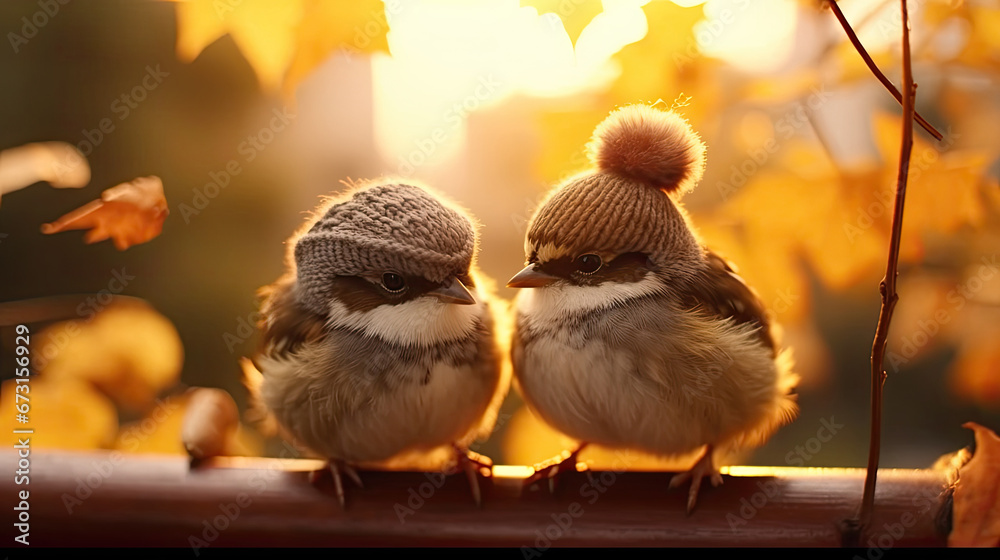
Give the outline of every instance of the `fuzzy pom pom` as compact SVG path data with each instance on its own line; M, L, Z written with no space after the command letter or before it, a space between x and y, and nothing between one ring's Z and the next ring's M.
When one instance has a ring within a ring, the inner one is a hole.
M705 145L684 119L673 111L661 111L645 105L630 105L615 110L596 128L588 149L590 159L601 171L610 173L672 193L682 193L693 189L702 176L704 168Z

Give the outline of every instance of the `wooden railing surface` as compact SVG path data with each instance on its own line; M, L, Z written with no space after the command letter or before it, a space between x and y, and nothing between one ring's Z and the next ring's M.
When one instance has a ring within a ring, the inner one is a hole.
M857 512L865 475L861 469L731 468L721 488L704 487L695 513L685 516L686 490L668 490L669 473L597 471L562 475L555 495L542 483L523 489L523 478L531 469L495 467L493 480L482 479L483 506L473 505L466 476L408 472L362 472L363 490L347 483L347 509L338 506L330 479L311 485L307 473L319 465L315 460L263 458L225 458L191 469L184 457L93 452L31 452L29 485L17 485L15 476L2 476L3 495L19 504L19 492L27 490L29 546L132 546L187 547L195 553L224 546L514 546L528 559L558 546L782 546L837 547L842 545L841 522ZM945 546L950 503L944 496L946 480L942 472L922 470L883 470L880 474L874 519L861 537L861 558L881 558L880 552L896 547ZM3 473L18 471L18 455L7 451L0 454ZM22 528L5 522L11 543Z

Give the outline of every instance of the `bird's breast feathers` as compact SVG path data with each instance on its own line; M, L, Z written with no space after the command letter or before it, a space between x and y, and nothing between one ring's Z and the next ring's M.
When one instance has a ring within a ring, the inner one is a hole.
M655 294L629 300L612 307L590 308L590 313L565 314L572 304L565 295L546 295L547 288L524 291L535 293L519 299L516 337L513 354L515 373L527 401L546 421L564 433L581 440L613 446L629 446L655 453L674 454L690 451L707 442L740 441L760 431L773 429L775 415L782 415L789 406L782 380L788 373L787 366L771 357L771 349L761 344L752 325L685 312ZM692 418L712 418L713 422L693 422Z
M356 316L345 314L329 321L324 335L301 346L297 351L265 356L259 360L264 377L262 396L265 403L292 436L320 455L361 462L382 461L408 450L432 448L453 442L468 443L475 434L500 385L500 372L486 305L425 304L418 299L403 304L382 307Z

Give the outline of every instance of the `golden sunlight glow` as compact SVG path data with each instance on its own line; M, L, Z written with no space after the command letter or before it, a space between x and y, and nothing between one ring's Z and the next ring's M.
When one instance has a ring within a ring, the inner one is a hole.
M762 73L779 70L788 60L794 43L798 9L795 0L709 0L704 7L706 19L695 25L694 32L700 51L706 55L721 59L746 72Z
M529 477L535 472L533 468L529 466L517 465L494 465L492 469L492 476L495 478L506 478L521 479Z
M495 105L512 95L560 96L606 86L617 72L610 58L627 44L640 40L647 31L641 0L605 0L605 11L594 18L581 33L575 48L558 13L541 13L534 7L520 7L518 0L493 0L463 3L435 0L416 0L404 3L386 5L386 15L391 29L388 36L391 57L377 56L373 58L376 136L379 148L392 169L403 175L425 163L438 164L454 153L464 138L464 125L470 113Z

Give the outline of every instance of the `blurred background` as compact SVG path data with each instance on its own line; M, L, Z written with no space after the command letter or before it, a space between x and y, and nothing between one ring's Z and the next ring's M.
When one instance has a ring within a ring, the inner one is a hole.
M61 141L76 147L89 164L89 179L56 190L43 181L0 198L0 302L23 302L7 314L30 326L35 447L114 448L129 452L184 453L178 437L189 386L222 387L247 409L239 359L254 352L257 290L282 274L286 239L325 195L341 192L345 181L391 175L429 184L467 207L482 223L481 267L508 300L515 294L502 286L522 266L525 223L548 188L588 165L583 150L595 125L619 105L640 102L672 107L687 118L708 144L708 167L702 184L682 200L707 243L734 262L779 322L798 362L800 416L760 449L732 460L751 465L864 466L867 455L870 354L879 305L878 282L884 275L901 127L899 106L864 64L827 7L807 1L530 0L430 1L104 0L97 3L15 0L0 3L0 151L0 177L13 170L13 150L30 143ZM972 441L966 420L1000 429L1000 192L1000 2L923 0L910 3L917 111L943 134L940 142L916 126L900 261L899 296L888 349L882 466L923 467ZM160 235L120 252L109 240L87 245L80 230L44 235L39 228L123 182L150 175L161 177L169 213ZM512 391L493 437L477 448L499 463L530 464L556 455L569 444L534 418ZM897 1L839 3L881 70L899 84L901 23ZM13 424L14 326L0 326L1 425ZM282 447L246 420L230 435L229 454L275 454ZM614 456L599 449L581 455L598 463Z

